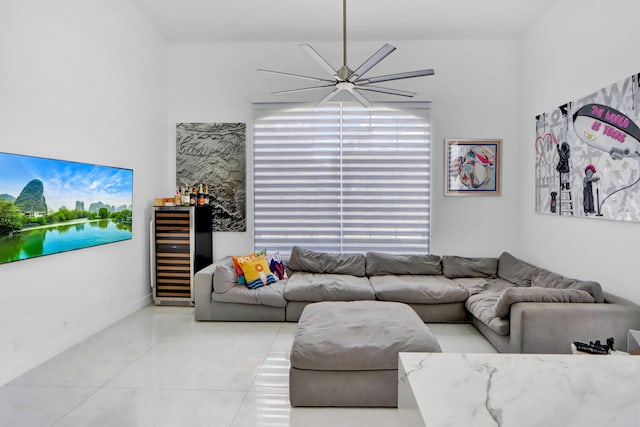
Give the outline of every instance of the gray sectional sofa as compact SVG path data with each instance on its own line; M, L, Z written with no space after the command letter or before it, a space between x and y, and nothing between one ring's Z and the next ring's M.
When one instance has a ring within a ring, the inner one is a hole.
M571 279L524 262L505 252L498 258L473 258L454 256L418 255L396 255L372 252L365 254L331 254L294 247L289 258L285 260L289 278L254 290L238 284L232 258L228 256L195 274L195 319L210 321L297 321L306 305L322 301L380 300L406 303L413 308L424 322L470 322L502 353L570 353L570 342L578 340L586 341L614 337L618 349L626 348L627 330L640 328L640 306L604 292L596 282Z

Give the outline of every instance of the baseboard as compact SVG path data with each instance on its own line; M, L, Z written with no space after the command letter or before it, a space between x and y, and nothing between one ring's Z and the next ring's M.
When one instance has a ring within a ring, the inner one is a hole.
M44 362L59 354L118 321L152 303L151 292L136 301L103 318L90 323L81 329L59 340L53 344L35 353L23 358L18 362L8 367L5 366L0 372L0 386L9 382Z

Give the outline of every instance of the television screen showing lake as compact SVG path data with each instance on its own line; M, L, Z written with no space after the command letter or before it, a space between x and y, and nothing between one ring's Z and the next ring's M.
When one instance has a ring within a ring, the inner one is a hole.
M0 264L39 256L132 239L132 210L133 170L127 169L4 153L0 153Z

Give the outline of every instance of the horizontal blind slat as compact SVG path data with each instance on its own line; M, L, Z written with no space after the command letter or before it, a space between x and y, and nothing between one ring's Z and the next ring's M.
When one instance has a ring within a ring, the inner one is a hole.
M392 103L365 109L356 104L329 103L317 108L292 103L254 104L254 244L257 249L265 247L287 253L293 245L333 252L364 252L374 250L397 253L429 251L430 172L430 146L429 103Z

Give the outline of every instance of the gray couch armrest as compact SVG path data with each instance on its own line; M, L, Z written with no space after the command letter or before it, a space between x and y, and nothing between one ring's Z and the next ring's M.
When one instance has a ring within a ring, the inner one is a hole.
M202 308L207 306L211 303L213 288L213 277L218 263L214 263L198 271L194 276L194 291L195 319L200 320L198 307Z
M204 320L208 319L209 311L209 307L212 303L213 283L213 279L215 271L218 265L223 264L232 264L232 260L231 257L226 257L216 261L212 264L198 271L194 276L194 290L195 320Z
M615 349L626 350L628 329L640 329L640 306L606 303L538 303L524 302L511 305L509 352L514 353L571 353L570 344L574 341L594 341L598 339L603 341L610 337L615 338Z

